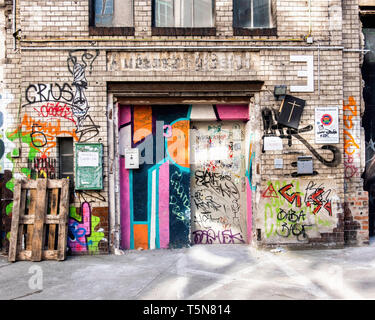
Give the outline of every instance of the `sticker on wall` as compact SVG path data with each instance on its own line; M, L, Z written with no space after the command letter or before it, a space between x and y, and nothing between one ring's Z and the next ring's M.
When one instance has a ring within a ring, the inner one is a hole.
M268 151L283 150L283 146L282 139L276 136L265 136L264 139L264 151Z
M274 159L274 168L277 169L283 169L283 159Z
M315 110L315 142L318 144L335 143L339 143L339 128L338 107L316 107Z

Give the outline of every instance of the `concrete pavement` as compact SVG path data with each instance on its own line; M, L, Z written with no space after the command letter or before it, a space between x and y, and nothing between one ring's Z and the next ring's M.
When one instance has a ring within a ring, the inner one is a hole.
M70 300L121 299L151 299L155 300L174 299L202 300L211 299L237 299L241 300L258 299L375 299L375 242L366 247L350 247L345 249L284 251L259 250L246 245L199 245L189 248L169 250L137 251L128 251L123 255L79 256L69 257L64 262L46 261L35 263L20 261L12 264L8 263L7 258L0 256L0 299L66 299Z

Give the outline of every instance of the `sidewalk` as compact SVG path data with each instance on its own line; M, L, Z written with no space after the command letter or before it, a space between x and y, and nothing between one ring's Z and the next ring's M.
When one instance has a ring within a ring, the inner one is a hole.
M81 256L68 257L65 262L47 261L36 263L20 261L9 265L6 257L0 256L0 299L82 299L86 300L105 299L219 299L308 299L375 299L375 242L366 247L354 247L332 250L314 250L271 252L271 250L259 250L243 245L199 245L189 248L174 250L128 251L123 255ZM42 289L36 288L30 279L38 272L42 275Z

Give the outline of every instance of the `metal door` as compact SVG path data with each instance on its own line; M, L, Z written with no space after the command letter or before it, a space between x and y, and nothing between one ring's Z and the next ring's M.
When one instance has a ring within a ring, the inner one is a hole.
M190 150L191 160L191 199L192 221L192 242L196 244L213 244L246 243L246 214L245 145L244 123L240 122L194 122L191 127L191 146Z

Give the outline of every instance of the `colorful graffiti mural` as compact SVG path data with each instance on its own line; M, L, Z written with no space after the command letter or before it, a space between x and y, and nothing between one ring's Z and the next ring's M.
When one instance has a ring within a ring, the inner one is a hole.
M290 181L270 180L263 186L259 208L264 215L258 220L257 227L263 231L263 242L276 243L283 243L308 242L312 238L319 238L322 233L330 232L337 227L338 218L334 208L336 207L338 198L335 192L336 188L332 181L326 180L294 180Z
M121 213L122 247L126 249L150 249L187 246L190 240L190 200L189 137L188 132L190 124L189 119L190 106L183 105L167 107L159 106L121 106L119 111L120 127L120 172L121 194ZM124 148L138 148L140 152L140 160L141 168L137 170L125 170Z
M121 213L121 246L125 249L149 249L182 247L190 245L196 239L201 238L197 235L191 236L191 195L192 191L190 183L191 178L190 139L192 135L190 128L190 121L197 120L237 120L248 120L248 105L234 106L214 106L210 105L200 106L179 105L157 106L119 106L119 130ZM125 148L138 148L140 155L140 169L134 170L125 170L125 159L124 154ZM222 243L236 242L240 237L235 230L232 234L229 230L215 236ZM252 192L246 186L245 171L241 181L241 192L245 192L244 200L247 192ZM220 126L213 122L211 130L220 130ZM246 239L246 223L245 221L243 238ZM207 206L214 206L213 202L208 201ZM201 244L205 242L202 237ZM230 150L226 150L230 156Z
M12 198L15 178L20 174L30 179L41 178L56 178L56 159L51 156L57 145L57 137L72 137L74 141L86 142L99 135L99 126L95 125L88 112L90 107L84 91L88 88L88 82L86 78L86 68L91 72L92 66L100 51L90 53L86 50L70 51L67 61L68 69L74 78L72 84L66 83L61 84L55 83L45 84L41 83L31 84L27 87L25 94L25 103L22 107L23 114L20 115L19 124L15 130L6 130L5 137L13 144L6 156L7 160L12 164L9 171L5 171L5 181L7 201L1 203L7 216L3 217L3 223L6 227L3 231L2 237L3 247L7 248L6 238L9 238L10 222L13 203ZM72 253L97 252L100 244L106 241L108 237L102 230L108 230L108 208L96 207L91 210L91 202L84 201L80 209L76 209L73 204L70 211L69 232L69 246ZM26 160L29 166L20 168L13 165L16 160L11 155L16 142L21 148L21 143L26 144ZM101 247L104 252L108 251L108 244Z
M73 207L70 208L70 216L68 226L68 246L71 251L76 254L87 253L95 253L99 252L99 243L102 241L106 241L104 230L100 225L101 219L96 213L97 210L102 208L96 208L92 209L90 203L86 202L82 202L80 209L80 214L77 213L77 208ZM107 220L108 218L108 208L103 208L107 214Z

